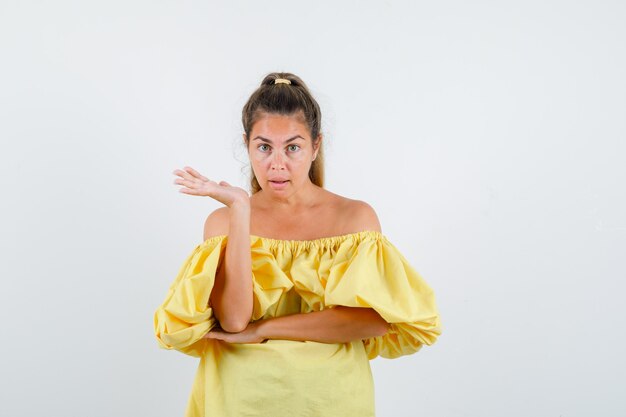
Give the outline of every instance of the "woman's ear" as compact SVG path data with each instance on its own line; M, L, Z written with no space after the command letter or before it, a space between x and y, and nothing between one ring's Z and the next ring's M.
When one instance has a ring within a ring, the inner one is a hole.
M249 147L246 143L246 136L245 131L242 135L243 143L246 148L249 154Z
M322 141L323 137L322 134L318 134L318 139L315 145L314 146L314 151L312 159L313 162L316 158L318 153L321 146Z

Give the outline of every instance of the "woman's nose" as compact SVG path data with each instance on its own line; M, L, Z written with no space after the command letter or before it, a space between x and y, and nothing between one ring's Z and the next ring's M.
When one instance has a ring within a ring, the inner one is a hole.
M272 155L272 160L271 165L272 169L284 169L284 165L283 156L280 152L275 152L273 156Z

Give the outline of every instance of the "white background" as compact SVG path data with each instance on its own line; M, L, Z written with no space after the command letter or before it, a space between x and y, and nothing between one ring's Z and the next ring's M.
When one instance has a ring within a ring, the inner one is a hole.
M0 1L1 270L0 416L182 416L198 360L157 347L151 318L185 257L201 239L204 218L221 203L178 193L171 171L189 164L207 176L247 187L247 156L241 142L240 109L266 73L285 70L303 77L322 107L328 190L372 204L386 234L436 291L444 332L436 344L408 357L372 360L378 417L535 416L624 416L625 343L626 163L626 5L618 1L419 2L407 1L236 2L166 1Z

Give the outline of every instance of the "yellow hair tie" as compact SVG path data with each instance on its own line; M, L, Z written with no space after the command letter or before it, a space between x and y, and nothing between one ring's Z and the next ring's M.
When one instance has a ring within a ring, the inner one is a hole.
M278 78L274 80L274 84L283 83L287 84L291 84L291 81L287 79L282 78Z

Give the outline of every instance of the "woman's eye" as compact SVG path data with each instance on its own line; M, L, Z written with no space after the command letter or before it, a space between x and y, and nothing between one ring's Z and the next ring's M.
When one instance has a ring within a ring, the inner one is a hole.
M269 145L263 144L262 144L257 148L263 151L264 150L260 148L267 146Z
M299 148L299 145L289 145L290 148L293 147ZM293 149L291 150L295 151L298 149Z

